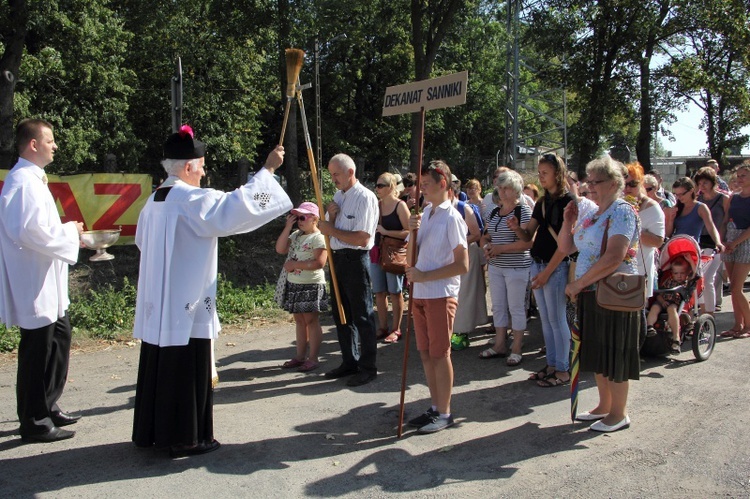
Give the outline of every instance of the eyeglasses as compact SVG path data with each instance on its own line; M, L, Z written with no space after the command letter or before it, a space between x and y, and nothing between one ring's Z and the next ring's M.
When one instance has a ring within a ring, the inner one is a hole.
M633 188L637 187L640 183L640 182L636 180L632 180L630 181L625 183L625 186L632 188Z
M673 191L673 194L677 197L681 197L691 191L678 192L677 191Z
M580 192L580 196L585 197L587 197L589 195L589 191L582 191L584 192Z
M389 187L389 184L381 184L379 183L374 187L378 188L382 188Z
M587 182L589 185L596 186L605 182L609 182L610 180L611 179L606 179L604 180L587 180Z

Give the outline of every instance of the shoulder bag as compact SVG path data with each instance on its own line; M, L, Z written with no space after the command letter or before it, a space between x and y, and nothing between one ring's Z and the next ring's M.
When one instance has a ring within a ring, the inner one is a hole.
M407 267L407 242L403 239L391 237L380 234L380 264L384 271L390 273L398 275L404 275ZM381 212L381 226L382 224L382 210Z
M598 305L602 308L615 311L630 312L634 312L643 310L645 306L646 286L647 279L646 275L632 274L628 274L621 272L615 272L610 275L602 279L597 283L596 292L596 300ZM608 230L610 219L608 218L602 241L602 247L600 255L604 255L606 250Z

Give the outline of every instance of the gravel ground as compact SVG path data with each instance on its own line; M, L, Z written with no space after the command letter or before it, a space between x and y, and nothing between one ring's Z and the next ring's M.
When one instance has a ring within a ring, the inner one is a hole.
M291 324L221 335L216 347L221 381L215 392L215 432L223 447L213 454L173 460L163 451L136 449L130 442L138 353L135 344L81 349L72 352L69 381L60 405L85 417L75 426L76 438L52 444L21 444L15 410L15 358L6 354L0 362L0 497L235 497L380 497L406 493L411 497L750 497L750 377L746 372L750 340L721 339L707 362L695 362L687 344L679 357L647 359L642 363L641 381L631 383L629 410L632 427L606 436L587 431L588 424L570 422L568 387L541 389L526 378L545 362L538 352L542 343L539 320L530 321L521 365L511 369L500 359L480 360L477 355L492 334L477 331L470 348L453 354L456 376L452 409L459 425L439 433L423 437L408 429L401 439L396 438L404 344L379 346L379 377L368 385L352 389L342 380L324 380L323 372L340 364L334 328L326 323L321 370L305 375L278 367L293 354L294 330ZM407 378L406 419L422 412L429 403L417 352L411 347ZM581 375L580 411L590 409L597 400L592 375ZM718 332L732 325L729 296L717 318Z

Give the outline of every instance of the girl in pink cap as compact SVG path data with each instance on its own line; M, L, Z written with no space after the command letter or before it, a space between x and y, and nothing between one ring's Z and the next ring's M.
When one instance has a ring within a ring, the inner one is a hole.
M324 237L318 229L319 211L317 204L304 201L287 216L286 225L276 242L276 251L280 254L289 254L283 268L287 273L287 283L283 303L283 309L293 314L296 326L296 356L283 364L283 368L296 368L301 372L311 371L319 367L318 356L322 338L322 331L319 319L319 312L327 310L329 301L326 289L324 270L327 257ZM292 227L296 221L299 230L292 231Z

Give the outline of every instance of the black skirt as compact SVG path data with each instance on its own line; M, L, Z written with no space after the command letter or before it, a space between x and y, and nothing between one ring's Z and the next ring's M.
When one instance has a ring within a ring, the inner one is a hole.
M580 369L602 375L615 382L622 382L630 379L639 380L640 364L639 347L638 343L642 312L623 312L604 309L596 303L595 292L586 291L579 294L577 303L578 309L577 315L581 339L580 358Z
M213 391L211 383L211 340L191 338L187 346L160 347L143 342L141 348L135 402L134 421L132 441L139 447L162 447L182 445L190 446L213 440Z

